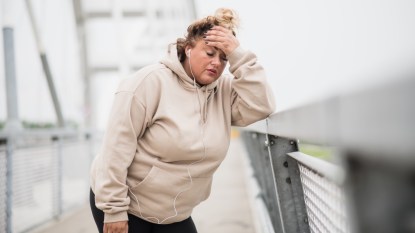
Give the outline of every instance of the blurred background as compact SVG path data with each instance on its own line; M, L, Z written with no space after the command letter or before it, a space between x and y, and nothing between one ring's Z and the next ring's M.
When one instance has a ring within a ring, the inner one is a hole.
M374 0L338 2L318 1L297 1L293 2L260 0L256 1L203 1L87 0L71 1L31 0L33 20L30 19L25 1L21 0L8 1L2 0L0 21L4 28L9 26L13 28L15 78L18 116L21 121L30 124L57 124L56 114L36 44L40 42L46 56L65 122L78 127L104 129L114 89L120 79L147 64L158 61L164 56L167 44L183 36L189 23L196 18L213 14L218 7L231 7L239 13L241 20L239 36L242 46L255 52L265 67L276 96L279 111L319 98L357 87L363 87L383 82L388 79L395 79L399 74L412 71L415 57L415 27L414 2L409 0ZM0 56L0 73L2 77L0 84L0 121L4 124L7 119L7 106L4 56ZM36 25L37 40L31 23Z
M265 68L277 102L277 113L295 109L306 104L332 97L392 84L400 80L412 79L415 71L415 0L351 0L347 1L305 0L290 1L272 0L240 1L195 0L0 0L0 22L2 29L0 52L0 156L0 208L0 232L26 232L83 205L88 194L88 170L90 161L99 149L101 136L104 131L115 88L121 79L148 64L159 61L166 53L167 45L184 36L188 25L194 20L214 13L218 7L227 7L234 9L241 17L241 25L237 35L243 47L256 53L260 62ZM48 203L35 212L33 208L37 202ZM403 105L413 110L413 100L407 100ZM397 103L385 101L386 108ZM63 186L55 190L55 184L64 182ZM20 223L9 219L21 219Z

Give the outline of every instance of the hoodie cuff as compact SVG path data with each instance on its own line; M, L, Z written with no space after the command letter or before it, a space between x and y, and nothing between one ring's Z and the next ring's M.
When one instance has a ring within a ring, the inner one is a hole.
M245 50L240 46L238 46L232 53L228 55L228 59L231 64L236 62L242 57L245 52L246 54L246 50Z
M104 223L117 222L124 221L128 221L128 215L127 211L120 211L122 212L112 213L114 214L105 213L104 218Z

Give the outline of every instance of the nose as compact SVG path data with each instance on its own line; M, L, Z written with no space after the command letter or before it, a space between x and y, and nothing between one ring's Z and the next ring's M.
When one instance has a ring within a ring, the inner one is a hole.
M213 57L211 63L212 65L216 66L220 65L220 56L217 55Z

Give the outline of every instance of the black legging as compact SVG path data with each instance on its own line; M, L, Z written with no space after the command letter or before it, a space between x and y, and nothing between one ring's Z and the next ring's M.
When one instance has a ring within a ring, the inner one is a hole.
M180 222L169 224L157 224L146 221L139 218L133 215L128 214L129 222L128 220L129 233L197 233L197 231L193 221L191 217L187 219ZM103 233L104 219L104 212L96 207L95 202L95 196L91 189L90 194L90 205L92 213L99 232Z

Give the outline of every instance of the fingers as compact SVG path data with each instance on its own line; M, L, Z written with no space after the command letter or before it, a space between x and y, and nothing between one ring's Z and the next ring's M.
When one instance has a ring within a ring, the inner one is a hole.
M121 221L123 222L119 222L105 223L104 224L103 232L106 233L128 233L128 221Z
M206 33L206 38L210 40L218 40L223 41L228 38L231 34L229 32L213 28L207 32ZM219 27L217 28L221 29L223 28Z
M231 31L223 27L219 26L214 26L214 27L205 33L204 39L206 44L210 46L215 47L221 50L227 55L228 55L233 52L233 50L237 48L239 46L239 42L235 36L233 35Z

